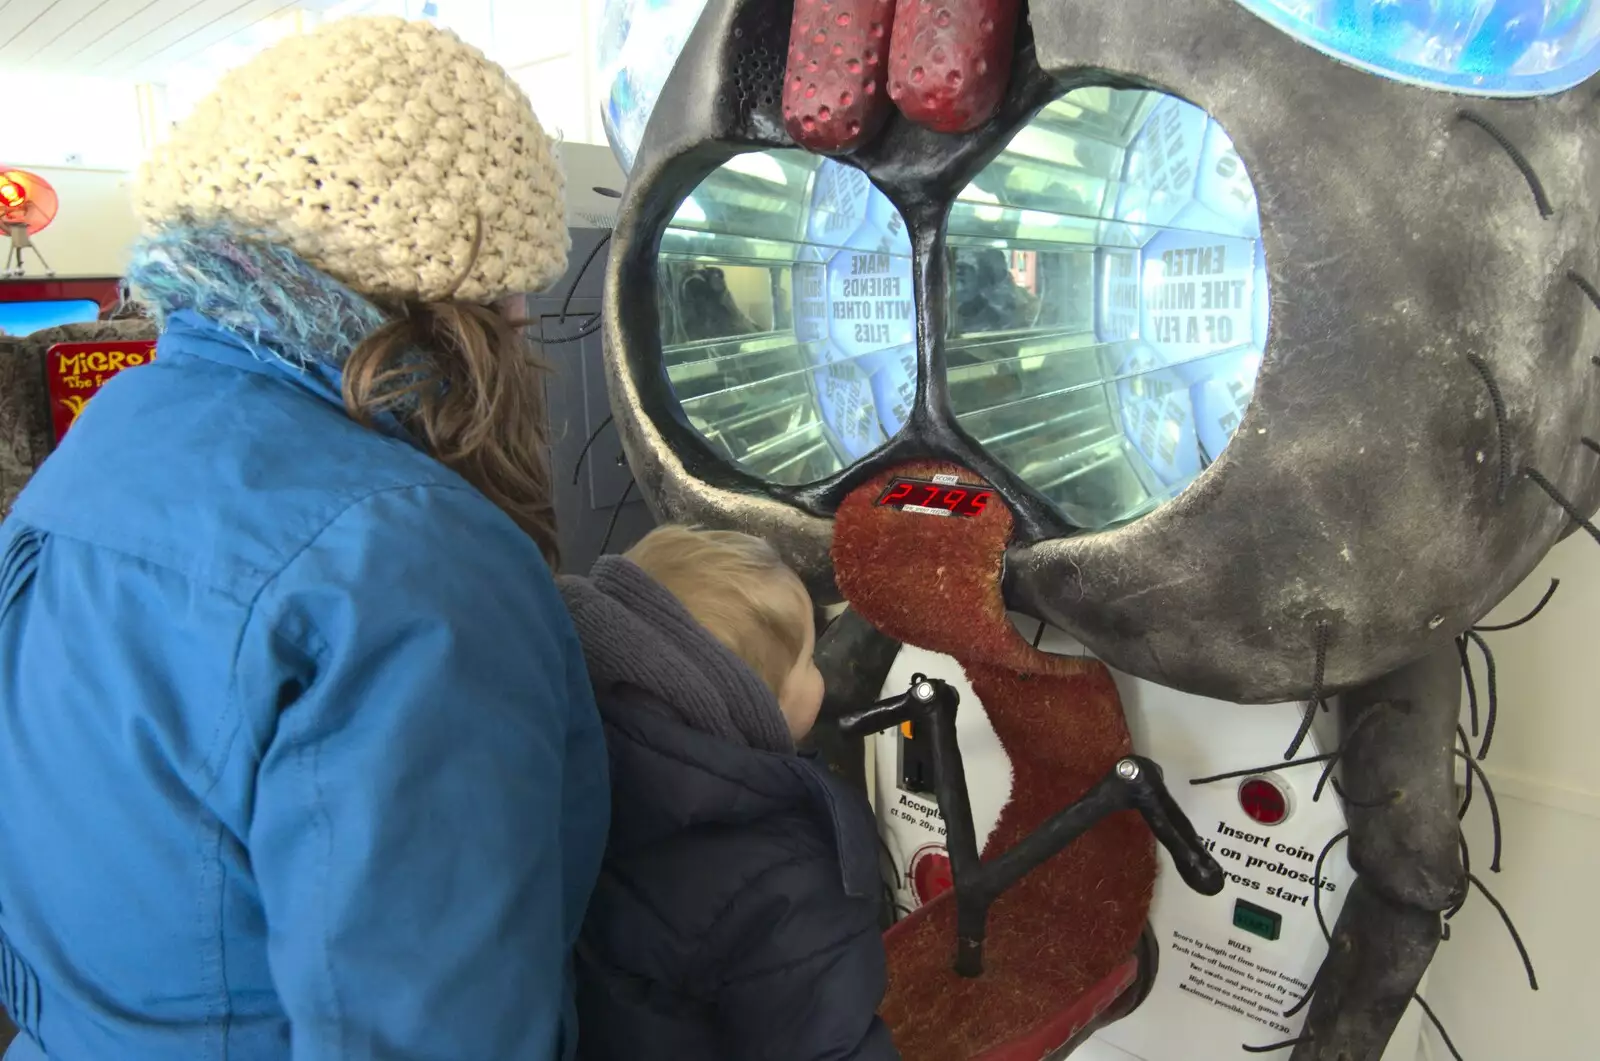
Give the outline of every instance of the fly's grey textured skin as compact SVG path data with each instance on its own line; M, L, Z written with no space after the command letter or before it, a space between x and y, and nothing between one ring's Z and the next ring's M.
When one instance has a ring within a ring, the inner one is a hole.
M1345 792L1379 807L1351 808L1351 855L1362 880L1339 920L1297 1061L1377 1058L1438 944L1441 914L1457 906L1467 887L1451 779L1460 678L1456 641L1523 580L1562 536L1600 504L1600 458L1581 441L1600 433L1600 102L1595 81L1536 100L1471 98L1382 79L1305 47L1228 0L1036 0L1021 34L1008 99L995 119L970 134L943 137L894 116L879 138L842 160L865 171L901 212L911 234L918 299L919 389L907 426L881 450L824 482L789 489L759 482L714 455L675 404L662 366L654 272L660 235L680 203L716 167L741 151L793 147L779 112L792 5L776 0L712 0L656 105L618 220L606 291L608 367L613 410L642 493L659 518L740 529L772 539L822 600L837 599L830 563L831 512L868 477L915 457L951 460L989 479L1017 516L1003 587L1010 607L1068 631L1116 669L1181 690L1242 703L1273 703L1343 693ZM1080 532L955 425L943 372L948 308L943 223L956 196L1043 104L1083 85L1157 89L1199 105L1227 129L1256 186L1272 296L1270 335L1251 408L1226 451L1179 497L1144 518L1108 531Z

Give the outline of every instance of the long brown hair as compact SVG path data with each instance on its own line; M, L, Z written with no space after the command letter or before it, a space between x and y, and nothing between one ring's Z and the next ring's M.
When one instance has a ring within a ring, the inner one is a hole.
M559 560L548 448L548 427L543 375L547 368L524 341L521 321L512 320L493 307L447 297L440 301L400 305L393 318L364 338L347 359L343 372L343 399L349 416L368 426L382 413L394 413L432 455L466 479L508 515L535 542L554 570ZM471 257L451 293L476 263L482 224L476 228Z

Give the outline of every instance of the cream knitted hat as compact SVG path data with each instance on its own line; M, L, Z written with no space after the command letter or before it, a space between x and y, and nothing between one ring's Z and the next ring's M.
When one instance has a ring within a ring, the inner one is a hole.
M306 261L363 295L431 301L445 296L470 259L476 225L482 224L482 243L475 265L454 296L477 303L547 288L565 272L570 240L566 226L563 173L526 96L503 69L445 29L395 18L349 18L286 39L230 73L143 165L135 192L135 209L148 231L178 224L214 226L286 246Z

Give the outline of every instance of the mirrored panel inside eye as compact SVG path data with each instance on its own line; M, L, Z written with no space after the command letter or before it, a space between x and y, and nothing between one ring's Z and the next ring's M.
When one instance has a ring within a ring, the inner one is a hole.
M1079 526L1096 529L1139 517L1175 496L1222 452L1249 404L1266 339L1269 301L1255 190L1225 131L1199 108L1160 93L1095 87L1077 90L1043 110L961 195L949 222L950 312L947 360L952 404L963 426L995 457L1045 495Z
M1600 5L1590 0L1236 0L1261 18L1318 50L1382 76L1430 87L1470 94L1528 96L1555 93L1580 84L1600 69Z
M910 240L901 216L860 171L798 151L775 151L738 156L710 176L682 203L660 243L658 291L665 365L671 385L690 423L723 456L761 478L786 486L812 482L838 471L880 446L904 424L916 387L915 321Z

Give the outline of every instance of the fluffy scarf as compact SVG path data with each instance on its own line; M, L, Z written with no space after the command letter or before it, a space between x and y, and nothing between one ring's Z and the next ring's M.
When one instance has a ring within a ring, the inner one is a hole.
M297 369L319 366L338 370L359 342L388 319L380 307L311 266L285 247L236 235L221 227L177 227L163 229L138 241L125 279L132 296L147 305L159 325L178 310L192 310Z

